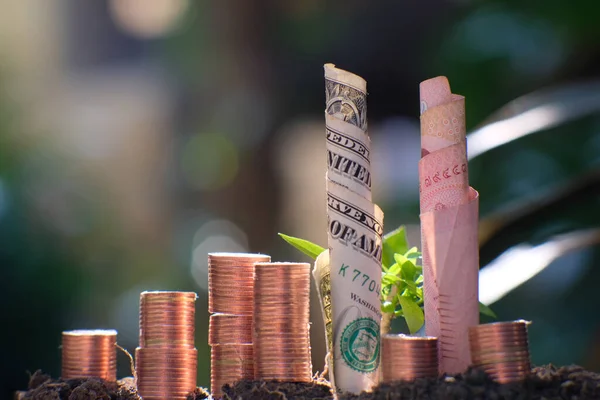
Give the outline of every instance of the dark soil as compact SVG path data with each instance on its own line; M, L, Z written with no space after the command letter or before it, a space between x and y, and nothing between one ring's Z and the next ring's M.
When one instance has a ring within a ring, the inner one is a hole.
M62 380L54 380L48 375L43 374L41 371L37 371L31 376L29 384L28 391L23 393L19 398L23 400L141 400L136 392L127 385L122 385L115 382L107 382L100 379L93 378Z
M107 382L100 379L92 378L87 378L64 380L54 380L48 375L44 374L38 370L31 376L28 387L28 391L18 393L17 400L141 400L133 386L133 378L126 378L119 382ZM188 395L187 400L199 400L208 399L210 396L208 392L201 388L197 388L196 390Z
M93 378L62 380L53 380L50 376L38 371L31 376L29 384L28 391L22 392L18 398L20 400L140 400L136 390L132 386L132 378L127 378L120 382L107 382L100 379ZM187 400L200 400L209 398L209 393L198 387L196 390L188 395Z
M410 382L400 382L380 385L371 393L362 393L358 395L345 394L338 396L340 400L474 400L530 400L600 400L600 374L587 371L578 366L558 367L550 366L536 367L524 382L502 385L492 381L482 370L470 369L463 374L435 379L420 379ZM52 380L49 376L37 371L30 379L29 390L21 394L20 399L25 400L141 400L131 385L107 382L97 379ZM329 384L325 381L320 380L310 383L303 383L268 381L242 381L223 387L223 400L328 400L333 398ZM202 389L198 389L188 396L187 400L199 400L209 398L209 394Z
M494 400L589 400L600 399L600 374L587 371L578 366L556 367L551 365L534 368L531 374L524 382L502 385L492 381L482 370L470 369L465 373L450 377L445 377L437 379L421 379L411 382L400 382L392 384L383 384L379 386L371 393L362 393L358 395L346 395L340 396L340 400L401 400L432 400L436 399L453 400L487 399Z
M257 400L307 400L311 399L316 400L320 400L333 399L330 386L326 381L319 382L315 381L310 383L289 382L267 381L255 380L257 381L242 380L233 385L225 384L222 390L223 394L223 399L230 400L248 399Z

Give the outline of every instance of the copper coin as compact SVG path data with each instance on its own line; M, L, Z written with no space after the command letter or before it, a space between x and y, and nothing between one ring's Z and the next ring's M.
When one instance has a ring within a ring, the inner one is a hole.
M225 300L216 301L214 300L209 302L208 312L213 313L222 313L225 311L232 314L243 315L252 315L254 311L254 308L239 304L234 301L229 300L225 299Z
M382 337L381 346L381 356L382 380L386 383L403 380L412 380L417 378L434 377L438 375L438 363L437 338L429 337L414 337L403 335L386 335Z
M531 371L527 332L528 321L517 321L496 323L480 325L469 328L469 336L471 355L473 365L481 368L485 371L494 379L501 383L520 381L524 379Z
M241 345L217 345L211 346L211 390L215 397L221 396L221 387L227 383L231 384L241 379L254 379L254 369L253 346L249 344Z
M269 255L262 254L258 253L248 253L226 252L213 252L208 254L208 261L227 262L250 262L254 263L259 262L267 262L271 259Z
M221 314L215 314L210 316L209 323L209 335L208 339L209 345L226 344L237 344L252 343L252 328L253 320L252 316Z
M194 348L195 321L195 302L198 296L193 292L151 291L141 292L140 299L140 347L145 348L154 347L158 348L165 347L181 347Z
M197 296L194 292L143 292L140 297L140 346L136 350L135 360L138 392L145 400L152 399L183 399L196 388L197 362L197 351L194 345L195 321L195 303Z
M209 253L208 258L209 268L208 272L209 288L209 312L214 313L236 314L241 315L252 315L254 310L253 302L254 288L254 263L259 262L269 261L270 257L266 255L246 253Z
M510 330L520 330L524 328L526 329L531 323L530 321L522 320L516 320L514 321L508 321L496 322L484 324L477 325L469 328L471 330L478 332L494 331L494 332Z
M254 370L256 379L277 379L291 381L308 381L312 374L311 353L309 335L310 265L306 263L256 263L255 268L254 311L254 328L253 333L254 355Z
M136 359L137 386L140 394L144 399L151 398L179 398L184 399L188 393L192 392L196 386L197 362L197 350L186 348L136 348Z
M80 377L98 377L110 381L116 381L116 340L117 332L114 330L76 330L62 332L62 379L70 379Z

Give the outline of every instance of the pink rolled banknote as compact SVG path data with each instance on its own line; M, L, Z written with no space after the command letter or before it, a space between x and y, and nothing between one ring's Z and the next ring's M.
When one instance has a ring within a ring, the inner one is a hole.
M447 77L435 77L420 84L422 157L419 163L419 180L424 280L425 316L426 335L439 337L440 373L462 373L470 364L468 336L468 327L479 324L478 297L478 274L479 270L478 241L478 193L469 187L465 121L465 104L463 96L452 94Z

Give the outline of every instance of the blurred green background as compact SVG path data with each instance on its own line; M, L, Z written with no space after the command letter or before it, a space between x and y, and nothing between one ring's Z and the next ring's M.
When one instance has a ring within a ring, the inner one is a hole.
M209 386L209 367L206 253L210 251L251 251L271 254L274 260L307 260L277 237L278 231L326 244L324 176L325 167L323 63L332 62L368 80L368 117L373 146L374 200L384 209L386 232L406 223L414 245L419 239L417 163L420 156L418 82L437 75L448 75L454 92L467 96L471 183L481 193L481 297L504 320L523 318L533 320L530 335L533 363L579 364L600 371L600 276L598 247L600 222L600 6L597 1L384 1L164 0L52 1L23 0L4 4L0 13L0 291L2 302L0 397L9 398L13 390L26 388L29 372L39 369L60 375L60 331L81 328L116 328L120 344L133 352L137 345L139 292L150 289L197 290L197 347L200 353L198 384ZM324 352L322 323L313 303L313 365L322 371ZM119 377L130 375L127 358L119 355Z

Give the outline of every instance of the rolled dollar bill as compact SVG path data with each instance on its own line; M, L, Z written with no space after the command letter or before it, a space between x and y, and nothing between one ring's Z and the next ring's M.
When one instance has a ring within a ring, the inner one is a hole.
M422 157L419 163L419 180L424 284L425 324L426 335L439 337L439 364L441 373L462 373L470 363L468 328L479 323L478 299L478 280L479 264L477 235L478 231L478 194L468 183L464 97L451 93L447 77L437 77L423 82L420 87L421 105L421 123Z
M331 352L333 348L333 327L332 320L331 297L331 280L329 260L329 250L325 250L315 259L314 268L312 272L318 295L324 324L326 341L327 352L325 360L328 368L329 379L333 387L335 387L335 381L333 368L333 356Z
M326 144L328 171L328 179L358 194L371 202L370 144L370 139L366 132L355 126L344 122L331 115L325 113L327 140Z
M331 298L332 342L328 342L330 376L336 390L356 393L370 389L378 383L381 315L380 306L383 211L371 201L370 141L367 131L366 104L366 82L359 76L337 68L331 64L325 64L326 106L325 112L328 162L327 177L327 199L329 266L323 267L316 263L316 270L320 270L320 282L325 282L329 273ZM325 299L327 288L321 284L321 299ZM324 317L327 323L326 311Z

